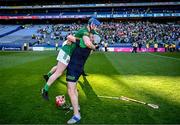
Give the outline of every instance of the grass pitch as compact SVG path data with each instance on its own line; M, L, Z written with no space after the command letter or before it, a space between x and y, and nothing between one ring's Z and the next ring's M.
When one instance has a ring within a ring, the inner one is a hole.
M167 123L176 124L180 123L180 116L179 118L180 110L180 53L111 53L95 52L90 56L85 66L85 70L89 76L79 78L78 85L82 119L80 123L85 124L89 123L94 124L133 124L131 123L140 124L156 124L160 123L169 124ZM40 93L40 89L44 86L45 82L42 78L42 75L48 72L52 66L56 64L56 58L57 52L0 52L0 123L14 124L18 123L27 124L25 123L36 124L47 124L51 123L56 124L64 124L72 116L72 112L66 115L65 116L65 111L58 110L55 105L55 96L65 94L68 100L65 77L64 75L54 83L49 92L50 98L49 102L43 100ZM125 96L151 103L159 105L159 109L155 110L140 104L118 100L98 98L97 95L116 96Z

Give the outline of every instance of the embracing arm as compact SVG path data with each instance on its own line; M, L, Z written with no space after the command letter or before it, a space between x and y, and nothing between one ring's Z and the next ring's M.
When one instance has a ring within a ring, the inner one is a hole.
M67 40L71 42L76 42L76 37L74 37L74 36L70 34L70 35L67 36Z
M96 49L96 45L95 47L90 40L91 39L87 36L83 36L83 40L86 46L91 49L94 50Z

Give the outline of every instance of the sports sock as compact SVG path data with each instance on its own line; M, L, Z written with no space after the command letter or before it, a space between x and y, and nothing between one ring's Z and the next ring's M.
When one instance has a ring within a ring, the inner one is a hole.
M50 72L47 74L48 76L49 77L53 74Z
M44 90L47 91L48 91L49 87L50 86L46 83L44 87Z

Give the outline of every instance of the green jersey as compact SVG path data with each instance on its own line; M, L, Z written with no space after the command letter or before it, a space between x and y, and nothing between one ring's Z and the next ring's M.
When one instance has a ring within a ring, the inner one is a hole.
M75 37L78 38L82 38L84 36L89 36L89 32L87 28L88 27L84 27L80 29L75 33Z
M80 47L82 48L86 48L86 46L82 38L84 36L89 36L89 32L87 28L85 27L84 27L80 29L75 33L75 37L80 39ZM70 56L71 56L76 46L76 45L77 44L73 43L70 45L65 44L61 49L67 54Z
M84 27L82 28L75 33L75 37L78 38L80 38L80 47L82 48L86 48L86 46L84 42L82 37L85 36L89 36L89 32L87 28L88 27Z
M70 44L72 45L65 44L64 47L63 45L61 49L68 55L71 56L76 46L76 44L74 43Z
M87 47L84 42L82 38L80 40L80 47L82 48L86 48Z

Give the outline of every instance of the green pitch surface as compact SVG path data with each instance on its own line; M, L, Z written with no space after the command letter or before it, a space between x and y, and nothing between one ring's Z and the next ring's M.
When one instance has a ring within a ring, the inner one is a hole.
M124 124L134 123L138 124L143 123L143 124L150 123L162 123L166 124L171 123L175 124L180 123L180 53L155 53L151 54L147 53L93 53L89 58L85 66L85 70L90 75L85 78L81 77L79 80L78 85L82 119L80 123L103 124L103 123L110 124ZM48 102L42 99L40 92L40 89L44 86L45 82L42 78L42 75L48 72L52 66L56 64L56 58L57 52L0 52L0 123L27 123L44 124L54 123L61 124L66 123L68 119L72 116L72 112L71 112L65 116L66 111L57 109L55 105L55 96L65 94L68 100L65 77L64 75L53 84L49 91L50 101ZM139 100L159 105L159 109L153 109L144 105L126 101L98 98L97 95L114 96L125 96Z

